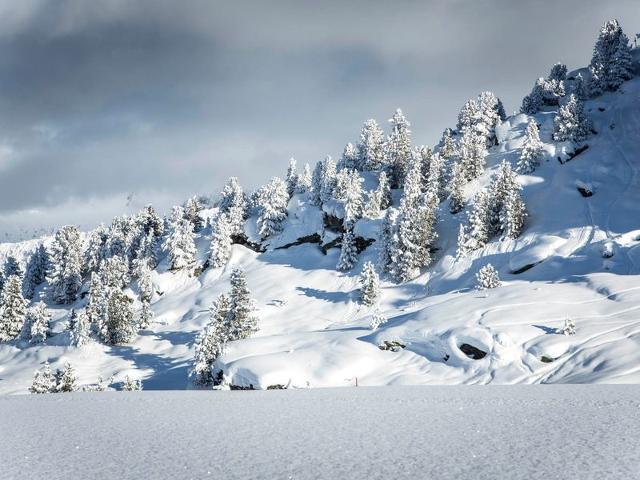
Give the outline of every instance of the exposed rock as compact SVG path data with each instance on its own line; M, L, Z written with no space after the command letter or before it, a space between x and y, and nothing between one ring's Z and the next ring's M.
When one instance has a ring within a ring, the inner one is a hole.
M309 235L298 238L296 241L283 245L279 247L275 248L275 250L284 249L308 243L314 243L321 244L321 236L317 233L313 234Z
M252 242L248 240L247 236L244 234L235 234L237 235L232 235L231 239L233 244L239 244L244 246L258 253L262 253L266 251L266 250L261 244Z
M386 351L388 351L397 352L406 347L406 345L401 343L398 341L384 341L382 345L379 345L379 349Z
M483 358L487 355L487 352L481 350L469 344L465 343L461 345L460 344L459 348L466 356L474 360L479 360Z
M343 221L342 219L330 214L325 212L323 218L324 227L330 230L336 231L342 233L345 231Z

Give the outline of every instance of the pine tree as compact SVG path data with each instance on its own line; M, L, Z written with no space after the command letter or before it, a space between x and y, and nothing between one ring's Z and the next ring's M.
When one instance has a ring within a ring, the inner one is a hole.
M420 156L412 158L410 165L405 177L404 188L402 197L406 207L413 208L417 205L421 197L424 183L422 165Z
M311 189L312 179L311 174L310 167L308 163L306 163L301 174L298 177L295 193L302 194L309 192Z
M46 274L48 267L48 254L43 244L41 242L30 256L26 266L24 279L23 282L23 291L24 297L29 299L33 298L36 288L46 281Z
M476 119L479 115L480 107L476 99L469 99L463 106L460 111L458 115L458 121L456 127L458 131L463 132L472 128L474 124Z
M468 249L467 244L468 240L468 234L467 229L464 224L460 223L459 228L457 239L457 245L456 258L462 258L466 256Z
M199 385L209 385L213 383L212 366L215 361L223 354L227 341L229 341L229 326L227 322L227 316L229 315L230 305L229 299L222 293L213 303L209 310L209 323L198 336L195 343L195 350L193 366L190 375L194 378L194 382Z
M461 211L464 207L464 186L466 182L465 174L462 163L459 161L455 161L452 167L452 175L450 188L449 205L449 209L451 213L455 214Z
M295 158L290 158L289 164L286 176L286 181L285 179L287 192L289 199L294 194L298 183L298 176L296 162Z
M591 127L591 123L584 109L582 102L577 99L575 95L571 94L567 103L561 107L554 120L554 124L555 128L553 138L557 141L566 141L579 142L584 140L588 137Z
M152 320L154 317L154 313L151 308L150 301L142 300L140 309L138 317L138 323L137 328L140 330L145 330L149 328Z
M381 200L379 191L377 190L371 190L367 192L367 198L364 209L363 214L366 218L373 219L377 218L380 214L381 210L380 206L381 204Z
M525 114L532 115L538 113L543 105L544 101L544 78L539 78L535 83L533 88L531 92L526 96L523 99L520 111Z
M331 200L336 181L336 175L337 171L335 162L331 158L329 155L325 159L317 163L312 175L312 204L319 206L328 201Z
M229 221L231 226L232 234L239 234L244 232L244 223L248 215L247 208L248 201L246 196L236 177L231 177L223 189L219 203L219 212L229 215Z
M232 226L228 216L224 213L219 213L214 219L212 227L212 236L210 246L209 260L212 267L216 268L224 266L230 258L232 246Z
M500 286L501 284L498 274L496 270L491 264L487 264L479 270L476 275L477 285L477 289L481 290L488 289L492 289Z
M341 253L336 268L341 271L346 271L351 270L357 261L358 254L353 233L351 229L346 229L342 236L341 243Z
M170 232L164 243L164 249L169 253L169 264L171 270L188 269L192 268L195 263L196 246L195 248L193 229L190 223L184 218L183 209L180 207L174 207L170 223Z
M542 154L542 142L540 141L538 127L534 120L530 118L526 131L523 146L517 166L518 172L525 174L533 172L538 165L539 165Z
M101 262L107 257L107 244L109 233L108 229L104 225L100 225L95 229L90 232L84 252L84 262L82 271L83 275L96 270Z
M589 95L588 87L581 73L578 73L574 80L572 92L579 100L584 101L588 99Z
M447 180L445 174L445 167L444 160L439 153L432 154L429 171L426 176L426 189L432 191L438 199L439 203L447 198Z
M50 331L50 325L51 315L43 302L39 302L27 310L27 324L30 325L29 332L31 343L39 343L44 342L49 335Z
M598 38L594 47L590 68L600 82L602 82L602 87L608 90L616 90L623 82L633 77L633 69L631 53L631 49L628 38L624 33L621 28L618 21L614 19L605 23L600 30Z
M123 383L122 390L125 391L139 391L143 390L143 385L140 379L134 379L130 378L127 374Z
M563 81L567 79L567 66L561 63L557 63L552 66L549 76L547 78L551 80Z
M337 165L337 170L348 169L358 169L359 165L359 155L356 148L353 144L349 142L344 148L342 156Z
M98 272L102 281L107 287L121 289L125 288L130 283L129 268L126 260L119 256L113 256L103 261L100 265Z
M115 290L110 293L106 306L106 313L105 320L99 333L105 343L114 345L125 344L131 341L136 333L136 324L131 306L132 300L124 293L118 290Z
M378 190L380 197L380 206L381 210L385 210L392 205L392 197L390 185L386 172L382 171L378 178Z
M36 370L32 384L29 390L33 394L42 394L51 393L55 392L55 380L50 368L49 362L45 362L43 366L40 370Z
M370 324L371 329L375 331L376 330L382 325L387 322L387 318L386 317L380 310L376 308L373 313L372 318Z
M471 250L481 248L489 241L491 231L490 217L491 211L491 199L487 191L484 190L477 193L474 198L472 210L469 214L469 223L470 227L466 244Z
M379 277L372 262L369 261L364 264L359 280L361 285L360 290L362 303L367 306L370 306L375 304L380 294L380 290Z
M152 276L152 272L149 266L146 262L141 262L143 263L138 264L136 269L137 285L140 298L141 302L150 302L152 299L154 291Z
M27 301L22 297L22 281L17 275L13 275L8 278L0 295L0 342L13 340L19 337L23 328L25 322Z
M486 164L485 158L486 150L486 144L484 138L472 129L466 129L463 135L460 144L460 160L464 174L466 180L472 180L480 176L484 171Z
M131 237L135 226L133 220L126 216L118 216L113 219L109 230L106 247L107 253L106 257L115 256L120 256L128 261L130 258L130 249L133 238Z
M455 140L453 138L451 129L447 128L444 132L442 138L440 142L440 148L439 153L442 158L447 161L453 159L457 154L457 148Z
M358 169L361 170L375 171L383 167L384 159L384 133L377 123L374 119L369 119L364 124L360 136L360 140L357 146L358 160Z
M230 280L231 285L230 304L228 318L231 339L243 339L258 331L258 319L252 313L254 309L253 302L250 297L250 292L247 286L246 279L243 271L239 269L233 269Z
M257 221L257 231L263 240L278 233L282 230L284 221L287 216L287 210L288 198L286 185L279 177L274 177L269 183L261 188L257 196L260 206Z
M393 187L403 187L404 181L412 154L410 124L405 117L401 109L397 109L393 116L389 121L391 125L391 132L386 144L386 149L385 160L390 170L390 182Z
M203 210L203 206L200 200L197 196L193 196L187 200L184 206L184 215L186 220L189 221L192 226L194 232L199 232L204 226L204 222L199 213Z
M587 83L587 90L589 97L594 98L599 96L603 94L605 86L603 81L600 77L598 72L602 72L603 68L597 65L592 65L589 67L590 75L589 79Z
M49 269L48 274L48 281L52 290L52 297L55 302L59 304L71 303L76 300L77 293L81 285L81 277L82 247L78 230L75 226L65 226L56 232L54 239L51 245Z
M85 310L90 324L94 325L98 332L106 331L107 311L107 306L110 292L108 287L105 285L97 272L92 272L89 291L89 300Z
M21 278L23 277L24 273L22 268L17 260L13 255L9 255L6 259L4 267L4 274L5 278L9 278L10 276L15 275Z
M564 325L562 329L561 328L561 333L566 336L573 335L575 335L576 331L575 327L575 323L573 319L569 317L566 317L564 321Z
M364 206L363 193L362 186L363 180L360 176L357 170L342 170L338 177L344 179L344 184L340 188L341 192L338 192L338 186L335 193L336 199L342 201L344 205L345 214L344 219L344 224L346 228L351 228L358 219L362 217Z
M74 392L78 390L77 380L78 380L74 367L72 366L70 362L65 362L62 373L58 371L56 381L56 392L62 392L67 393Z
M520 234L523 228L525 219L527 215L525 205L517 189L513 189L508 192L504 202L504 206L500 214L501 230L506 238L516 239Z
M90 340L90 322L86 312L83 311L78 314L73 325L71 332L71 345L77 347L87 344Z

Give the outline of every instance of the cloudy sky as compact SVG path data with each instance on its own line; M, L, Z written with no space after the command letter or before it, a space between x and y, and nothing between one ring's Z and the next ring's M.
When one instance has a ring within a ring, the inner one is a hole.
M599 27L608 18L618 17L629 36L640 31L640 11L636 0L620 1L455 1L248 2L136 0L0 0L0 232L6 238L29 235L36 226L48 229L68 222L87 227L153 201L161 210L196 193L214 195L229 175L237 175L248 189L275 175L283 175L290 157L312 164L327 154L338 156L347 141L356 141L363 120L374 117L384 124L396 107L402 107L411 122L416 143L434 144L445 127L453 124L462 102L483 90L492 90L502 98L508 112L514 111L537 77L544 75L555 61L566 62L570 68L586 65Z

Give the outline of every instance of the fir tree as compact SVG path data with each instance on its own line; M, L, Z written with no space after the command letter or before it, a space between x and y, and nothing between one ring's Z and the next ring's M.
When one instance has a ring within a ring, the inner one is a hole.
M127 374L123 383L122 390L125 391L139 391L143 390L143 385L140 379L134 379L130 378Z
M336 268L341 271L346 271L351 270L357 261L358 254L353 233L351 229L346 229L342 236L341 243L341 253Z
M244 227L244 223L247 217L247 206L248 202L245 194L236 177L231 177L223 189L219 203L219 212L229 215L229 221L231 226L232 234L238 234L243 233Z
M184 207L184 215L186 220L189 221L192 226L194 232L199 232L204 226L204 222L199 213L203 210L203 206L200 200L197 196L193 196L186 201Z
M77 293L81 284L82 247L79 234L77 228L73 226L65 226L56 232L54 239L51 246L48 280L51 287L52 297L55 302L60 304L71 303L76 300Z
M337 165L337 170L348 169L356 169L360 166L359 159L359 155L355 146L351 143L347 143L343 151L342 156Z
M519 193L518 189L513 189L508 192L504 201L504 206L500 213L500 229L503 233L505 237L513 239L517 238L520 234L524 226L524 222L527 215L525 205Z
M133 220L126 216L118 216L113 219L109 230L106 247L107 253L106 257L119 256L128 260L130 259L130 248L132 241L132 237L134 226Z
M381 230L381 235L382 247L380 251L380 263L385 271L390 272L393 270L393 266L396 259L399 245L398 232L398 218L400 214L398 209L391 207L386 211Z
M164 249L168 252L170 269L175 270L192 268L195 263L195 259L196 249L194 241L193 229L189 221L184 218L183 209L180 207L174 207L172 216L170 222L170 232L164 243Z
M336 200L341 201L344 205L345 214L344 219L344 226L350 229L356 221L362 217L364 206L363 193L362 186L363 180L360 176L357 170L343 170L339 172L336 187L334 194Z
M118 290L114 290L109 295L106 306L106 318L99 333L104 342L115 345L125 344L131 341L136 333L136 324L131 306L132 300L124 293Z
M55 379L51 371L49 363L45 362L42 368L35 372L33 381L32 385L29 389L31 393L36 394L42 394L51 393L55 392Z
M599 36L594 47L590 68L605 89L610 90L616 90L623 82L633 77L633 69L631 53L631 49L628 38L624 33L621 28L618 21L614 19L607 22L600 28Z
M567 66L561 63L557 63L552 66L549 76L547 78L550 80L564 81L567 77Z
M358 169L363 170L374 171L379 169L383 166L384 160L384 134L382 130L374 119L369 119L364 124L360 136L360 140L357 146L358 160Z
M50 331L50 325L51 315L43 302L39 302L27 310L27 324L30 325L29 332L31 343L39 343L44 342L49 335Z
M602 71L602 67L592 65L589 67L590 75L589 79L587 83L587 91L588 95L592 98L597 97L603 94L605 86L603 81L600 77L598 72Z
M140 298L140 301L145 302L150 302L153 296L154 290L152 278L152 272L147 263L143 262L138 264L136 269L137 285Z
M575 323L572 318L568 317L564 319L564 325L562 329L561 328L561 333L566 336L573 335L575 335L576 331L575 327Z
M214 219L212 227L212 236L210 246L209 260L212 267L216 268L224 266L230 258L232 246L232 226L227 214L223 213L219 213Z
M312 179L311 174L310 167L308 163L306 163L301 174L298 177L297 185L296 186L295 193L302 194L309 192L311 189Z
M107 244L109 233L108 229L104 225L100 225L89 233L89 235L84 253L84 263L82 273L84 274L88 274L93 271L96 271L101 262L108 257L107 250Z
M368 261L364 265L359 279L361 287L360 288L361 299L363 304L367 306L370 306L375 304L380 294L380 290L379 277L372 262Z
M491 233L491 199L487 191L484 190L477 193L474 198L472 210L469 214L469 223L470 227L466 244L471 250L483 247L489 240Z
M486 144L484 138L472 129L466 129L463 135L460 144L460 156L459 161L461 164L464 174L466 180L471 180L480 176L484 171L486 164L485 158L486 150Z
M8 278L0 295L0 342L13 340L19 337L22 331L25 322L27 301L22 297L22 281L17 275L13 275Z
M391 132L386 144L386 162L390 170L390 182L392 186L397 187L403 186L405 177L407 172L412 153L410 124L405 117L401 109L397 109L393 116L389 121L391 125Z
M578 100L584 101L588 99L589 95L588 86L583 77L581 73L578 73L574 80L572 92Z
M531 115L535 114L540 111L543 104L544 98L544 87L543 89L544 79L540 77L535 83L533 88L531 92L526 96L523 99L520 111L525 114Z
M525 138L517 166L518 172L525 174L533 172L538 165L539 165L542 154L542 143L539 137L539 133L537 125L533 119L530 119L525 134Z
M102 281L107 287L121 289L125 288L130 283L129 268L126 260L119 256L113 256L103 261L100 265L99 270L99 274Z
M71 346L79 347L88 343L90 339L90 322L86 312L83 311L78 314L73 325L71 332Z
M591 123L587 115L584 110L583 103L572 94L569 98L568 102L560 108L554 120L554 124L555 128L553 138L557 141L566 141L579 142L584 140L588 137L591 127Z
M48 254L43 244L39 244L38 246L30 256L26 266L23 284L23 291L24 297L29 299L33 298L36 288L46 281L46 274L48 267Z
M222 293L213 303L209 310L209 323L197 337L195 345L195 352L193 365L190 375L194 378L194 382L199 385L209 385L213 383L212 368L213 363L223 354L225 346L229 338L229 326L227 322L227 316L229 315L230 305L229 299Z
M380 206L381 202L379 191L377 190L371 190L367 192L367 198L364 209L363 214L366 217L370 219L376 219L380 214L381 210Z
M382 171L378 178L378 187L377 191L379 192L380 200L380 209L385 210L392 205L392 197L390 185L386 172Z
M440 148L439 152L441 157L445 160L450 160L457 155L457 149L455 141L453 138L451 129L447 128L444 132L442 138L440 142Z
M154 313L151 308L150 301L142 300L140 310L138 316L138 323L137 328L140 330L145 330L149 328L152 320L154 316Z
M477 285L477 289L481 290L488 289L492 289L500 286L501 284L498 274L496 270L491 264L487 264L479 270L476 275Z
M285 180L286 184L287 193L289 198L295 193L298 182L298 176L296 162L295 158L290 158L289 164Z
M56 391L66 393L74 392L78 390L78 386L77 383L78 379L74 368L70 362L65 362L62 373L58 371L58 373L56 376Z
M449 205L449 209L451 213L455 214L461 211L464 207L464 186L466 182L465 174L462 163L460 161L456 161L452 167L452 175L450 188Z
M287 216L287 210L288 198L286 185L279 177L273 177L270 183L260 189L258 196L260 207L257 220L257 229L261 238L265 239L278 233L282 230L284 221Z
M13 275L15 275L21 278L23 277L24 273L22 268L17 260L13 255L9 255L6 259L4 267L4 278L8 278Z
M371 329L375 331L376 330L382 325L387 322L387 318L386 317L380 310L376 308L372 314L372 318L370 324Z
M107 307L109 296L109 288L105 285L97 272L92 272L89 291L89 300L85 310L90 324L95 325L96 330L99 332L106 331L107 311Z
M467 229L464 224L460 223L459 228L457 239L457 245L456 258L462 258L466 256L468 249L467 245L468 239L468 234Z
M332 199L336 181L336 165L329 155L325 159L317 163L312 175L312 204L319 206Z
M233 269L230 280L231 285L230 302L228 320L231 338L235 340L247 338L258 330L258 320L253 313L253 302L250 297L250 292L247 286L246 279L243 271L239 269Z

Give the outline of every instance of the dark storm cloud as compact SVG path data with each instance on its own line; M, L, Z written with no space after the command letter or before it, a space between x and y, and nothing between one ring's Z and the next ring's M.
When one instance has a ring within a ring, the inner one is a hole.
M24 209L50 209L91 198L107 198L132 192L150 199L159 195L176 203L193 192L214 193L229 175L236 174L249 187L283 171L290 156L313 163L327 153L337 156L346 141L355 141L362 121L373 116L383 123L399 105L412 121L416 143L434 143L445 126L453 124L460 104L483 89L494 90L512 111L537 77L545 74L554 61L563 61L574 67L586 64L600 23L611 17L618 17L629 34L640 30L640 12L635 1L514 2L510 1L353 2L75 1L26 0L0 3L0 210L5 216Z

